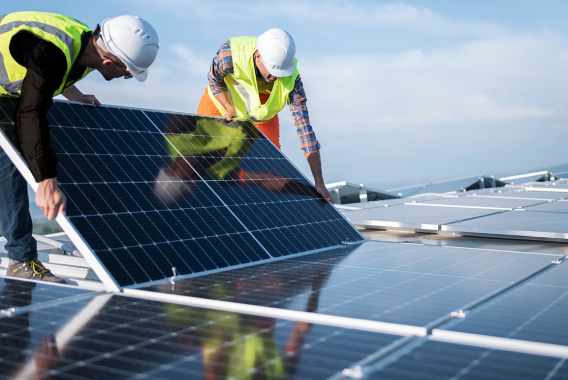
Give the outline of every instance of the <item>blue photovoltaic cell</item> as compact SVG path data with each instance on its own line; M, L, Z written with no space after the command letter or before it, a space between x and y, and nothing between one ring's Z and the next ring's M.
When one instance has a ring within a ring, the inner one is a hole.
M561 256L527 254L515 252L393 243L369 242L347 249L342 248L288 259L262 265L243 268L176 281L175 288L168 283L143 288L151 291L311 312L340 316L420 326L425 326L493 293L545 267ZM313 299L313 309L306 310L305 299Z
M558 321L563 321L568 313L568 265L564 263L554 267L531 281L495 300L478 308L464 319L458 321L448 329L456 331L517 339L563 345L567 345L568 339L568 330Z
M376 380L445 380L453 379L470 380L478 379L491 380L559 380L568 378L568 366L565 359L488 349L431 341L427 341L426 343L408 352L379 370L371 372L367 379Z
M48 114L51 133L51 144L59 159L58 181L68 199L67 217L121 287L171 277L173 266L181 275L260 261L274 257L338 246L343 240L360 241L362 237L338 211L324 201L300 172L250 122L226 122L222 119L142 110L108 107L92 107L55 101ZM2 98L2 107L9 122L13 106L10 99Z
M212 378L300 380L328 378L386 346L400 339L400 337L321 325L150 301L110 294L74 302L65 302L0 320L0 379L40 378L44 375L51 379L199 379Z

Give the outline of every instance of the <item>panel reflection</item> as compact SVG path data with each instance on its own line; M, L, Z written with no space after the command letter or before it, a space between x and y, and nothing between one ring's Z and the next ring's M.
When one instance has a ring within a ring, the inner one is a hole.
M0 378L5 379L151 379L181 379L185 378L222 379L322 379L327 378L396 340L398 337L249 315L163 303L113 295L104 295L86 301L61 304L0 319L0 368ZM323 272L314 277L314 290L304 306L306 311L317 311L319 291L329 272ZM18 287L21 294L21 306L30 302L35 284L29 283L28 287ZM218 294L228 294L240 289L238 283L234 288L216 287L208 291Z
M228 122L223 119L171 114L164 125L163 130L167 143L167 148L171 158L171 164L160 169L154 189L161 200L168 204L193 196L197 191L196 186L200 180L213 181L224 181L224 185L248 187L257 187L273 193L306 195L318 200L322 205L326 203L310 184L304 179L298 171L290 172L289 164L255 127L249 123L236 121ZM251 157L245 158L255 143L260 157ZM250 198L241 203L250 203Z

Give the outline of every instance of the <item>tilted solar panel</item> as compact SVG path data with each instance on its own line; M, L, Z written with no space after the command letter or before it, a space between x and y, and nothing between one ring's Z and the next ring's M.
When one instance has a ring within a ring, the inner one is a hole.
M67 218L102 265L97 271L106 270L110 274L107 281L119 286L126 286L170 278L174 273L183 275L251 263L287 255L324 249L340 245L343 240L360 241L364 239L335 208L321 199L307 179L287 160L285 156L250 123L239 121L228 123L218 118L114 107L90 107L56 100L48 113L52 147L59 157L58 181L68 200ZM14 105L10 98L1 98L3 130L9 139L13 135L12 117ZM22 161L17 167L22 171Z

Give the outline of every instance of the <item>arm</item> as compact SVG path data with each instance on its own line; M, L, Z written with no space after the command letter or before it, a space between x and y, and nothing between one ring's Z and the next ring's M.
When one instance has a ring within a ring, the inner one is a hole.
M227 121L231 121L232 117L236 117L236 112L233 104L230 99L227 87L224 81L224 77L234 73L232 58L232 54L229 40L221 46L213 60L211 66L208 76L209 87L212 93L225 109L227 111L224 116Z
M308 111L306 104L307 100L300 75L295 80L295 86L293 90L289 95L290 107L296 129L300 142L301 147L308 162L314 179L316 191L328 202L333 203L332 198L324 183L322 169L320 151L319 153L320 145L310 124Z
M305 156L309 164L315 183L315 189L327 202L334 203L332 199L331 195L325 186L322 171L320 152L319 149L311 152L305 153Z
M65 212L66 197L57 185L57 173L55 168L58 161L54 151L50 148L50 134L46 115L49 108L52 104L52 96L62 82L67 66L64 54L52 44L44 41L27 40L20 44L15 43L13 39L10 47L11 51L20 49L19 53L24 52L29 54L21 54L21 64L29 69L24 79L18 107L15 116L16 132L21 150L39 187L36 196L36 203L51 221L60 212Z
M231 121L233 117L236 117L236 111L230 99L227 91L224 91L214 96L221 104L225 109L227 111L223 117L228 121Z
M62 92L62 95L69 100L83 103L92 104L96 106L100 106L101 104L99 100L93 95L85 95L73 85L73 86Z

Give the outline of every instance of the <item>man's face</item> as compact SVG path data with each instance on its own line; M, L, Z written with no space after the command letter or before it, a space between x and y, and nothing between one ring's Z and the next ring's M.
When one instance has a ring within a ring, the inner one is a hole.
M255 62L258 69L261 75L266 82L272 82L277 81L278 77L271 75L266 68L263 63L258 52L255 52Z
M125 65L117 58L113 56L105 56L104 58L102 67L99 70L103 76L107 81L117 78L123 77L126 79L132 78L132 76Z

